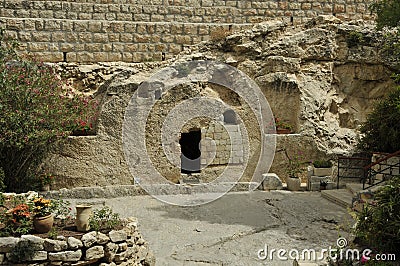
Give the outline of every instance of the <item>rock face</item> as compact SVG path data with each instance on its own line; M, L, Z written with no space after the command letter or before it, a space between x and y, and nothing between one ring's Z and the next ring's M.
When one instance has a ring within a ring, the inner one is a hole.
M379 33L374 33L373 26L362 22L344 23L332 16L322 16L298 26L289 26L282 21L268 22L255 25L252 29L228 36L217 42L202 43L197 46L189 48L178 57L178 61L210 59L228 63L242 71L255 81L268 101L275 116L292 125L295 134L277 136L277 151L272 170L283 176L282 165L287 161L281 151L285 149L290 153L301 150L313 159L351 152L356 144L358 127L372 109L374 101L385 95L393 86L390 76L392 70L390 65L385 63L380 50L381 42ZM58 147L49 158L47 163L52 173L61 177L55 187L66 187L100 185L133 184L133 179L128 170L122 150L122 125L125 109L131 97L141 83L153 73L170 62L132 65L127 65L122 69L118 70L113 78L105 77L96 95L102 101L96 136L84 137L70 137L63 146ZM215 98L234 105L237 101L236 96L214 88L207 96L215 94ZM150 140L149 150L157 150L158 141ZM107 69L107 66L97 66L96 71ZM248 134L255 134L252 128ZM160 160L160 168L165 167ZM148 136L152 136L152 132L148 132ZM143 158L135 158L138 162ZM95 84L101 84L98 79ZM248 173L247 179L253 173ZM155 113L156 117L162 113Z

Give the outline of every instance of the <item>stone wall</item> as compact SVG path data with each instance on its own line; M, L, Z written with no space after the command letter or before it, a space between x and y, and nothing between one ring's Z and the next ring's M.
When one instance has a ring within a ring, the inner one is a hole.
M333 14L342 19L372 19L367 7L373 0L335 0L331 1L321 0L288 1L272 0L245 1L225 0L151 0L55 0L51 1L31 0L0 0L0 26L8 30L8 35L17 38L22 43L21 50L35 54L45 61L58 62L91 62L120 61L131 62L154 61L167 59L183 50L186 45L191 45L211 38L216 39L225 37L226 32L249 28L255 23L273 18L282 18L285 22L297 24L322 14Z
M29 245L25 255L31 258L23 259L19 252L18 258L23 262L30 265L92 265L95 263L102 266L115 265L155 265L155 259L141 235L136 229L137 223L132 221L120 230L113 230L106 234L94 231L85 234L80 238L59 236L56 240L43 238L33 235L24 235L20 237L0 237L0 265L17 265L12 261L13 253L17 256L16 249L23 246ZM33 254L27 253L32 247Z

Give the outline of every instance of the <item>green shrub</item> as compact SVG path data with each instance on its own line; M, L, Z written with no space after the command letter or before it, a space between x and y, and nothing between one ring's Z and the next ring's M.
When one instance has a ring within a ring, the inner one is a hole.
M362 45L365 41L364 42L364 37L362 33L355 31L350 31L348 35L346 40L349 47L353 47L355 46Z
M400 26L400 0L383 0L379 1L374 1L374 3L370 5L370 10L377 14L376 23L377 21L377 26L380 30L381 29L386 26L393 27L395 27Z
M31 58L18 56L14 49L18 45L13 41L5 41L4 36L4 30L0 29L0 166L4 171L5 176L4 181L7 191L23 192L32 189L37 189L39 166L49 147L58 140L69 135L73 131L87 126L96 114L96 104L88 98L77 94L57 75L55 68Z
M108 207L102 207L104 208L94 210L92 215L89 220L89 222L90 230L99 231L109 231L118 226L121 225L121 221L118 213L113 213L112 209Z
M361 125L360 132L362 133L362 137L358 145L359 148L365 151L376 152L386 152L391 153L400 150L400 87L398 87L383 100L376 104L374 109L367 117L367 121Z
M10 257L11 261L16 262L22 262L31 260L34 256L38 248L38 244L34 243L33 242L28 240L29 241L19 241L12 251L11 250Z
M362 213L358 214L356 229L356 234L363 244L375 249L379 252L394 254L399 251L398 248L400 244L400 176L398 176L393 178L383 187L377 192L375 197L376 201L376 206L368 205L364 209Z
M328 168L332 167L332 163L331 161L323 160L315 160L317 161L313 161L313 164L315 168Z

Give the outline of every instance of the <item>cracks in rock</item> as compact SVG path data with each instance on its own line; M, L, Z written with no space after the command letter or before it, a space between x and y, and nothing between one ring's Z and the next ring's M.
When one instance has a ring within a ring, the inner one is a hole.
M263 226L265 227L256 228L246 232L235 233L234 235L227 237L220 238L222 239L210 245L206 245L203 247L208 248L213 247L218 245L222 245L230 241L235 240L248 236L260 233L272 229L279 228L280 226L280 224L271 224L273 225Z

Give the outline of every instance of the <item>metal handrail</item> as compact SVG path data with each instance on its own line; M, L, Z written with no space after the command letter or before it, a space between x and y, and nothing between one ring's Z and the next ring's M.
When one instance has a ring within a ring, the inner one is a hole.
M371 161L369 156L369 158L363 157L355 157L339 156L338 159L338 164L337 183L337 189L341 188L340 187L340 178L360 178L360 182L362 181L365 175L364 165L365 166L368 162L368 165ZM359 175L355 176L346 175L342 174L340 170L358 170L363 171L361 179ZM353 161L357 161L361 163L362 165L356 167L347 165L344 167L340 166L342 161L349 161L349 162Z

